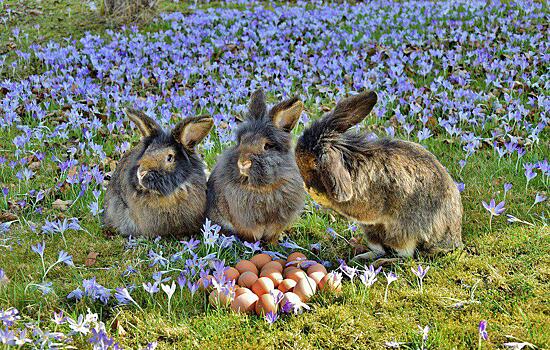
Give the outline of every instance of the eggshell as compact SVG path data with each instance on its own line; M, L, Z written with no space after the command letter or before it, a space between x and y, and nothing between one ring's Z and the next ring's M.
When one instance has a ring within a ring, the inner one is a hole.
M274 283L274 287L277 288L279 284L283 281L283 277L281 273L275 270L269 270L265 271L265 269L263 269L261 274L260 277L266 277L270 278L273 282Z
M252 287L252 291L258 296L260 296L264 294L269 293L270 290L274 289L274 284L272 280L270 278L266 277L260 277L254 284Z
M306 278L307 276L306 272L305 272L301 270L296 270L288 273L285 277L286 278L295 280L297 282L301 279Z
M213 276L211 275L207 275L205 278L210 282L208 283L206 289L204 286L204 278L201 277L198 281L199 289L203 291L208 291L212 290L213 286L212 284Z
M321 264L317 263L317 264L311 266L307 268L307 274L309 275L315 272L319 272L319 271L326 275L328 273L325 267Z
M324 291L325 290L331 290L335 292L341 292L342 288L341 281L337 281L334 274L333 273L329 273L323 277L319 283L319 289Z
M224 271L224 276L230 281L236 280L239 278L240 274L238 270L232 267L229 267L228 269Z
M311 278L309 277L305 277L307 278L300 279L297 283L293 290L294 293L299 296L302 301L306 302L315 294L316 290L316 285L315 281Z
M242 274L247 271L253 272L256 275L258 275L259 271L255 264L248 260L242 260L237 263L235 267L238 271L241 275Z
M235 291L235 298L241 295L241 294L248 293L254 294L249 288L241 287L237 287Z
M286 266L286 260L278 259L276 260L272 260L278 262L281 266L284 269Z
M258 270L261 270L263 266L272 260L270 255L263 253L262 254L258 254L252 257L250 260L256 266Z
M288 302L292 303L293 305L297 307L301 307L302 303L302 302L299 296L292 292L288 292L284 293L283 297L280 303L281 307L285 307L283 306Z
M238 280L238 285L242 287L251 288L254 283L258 280L258 276L252 272L250 271L244 271L240 276Z
M297 260L304 260L307 258L306 255L300 252L294 252L289 255L287 259L287 262L291 262Z
M229 306L233 299L228 295L215 289L213 290L212 290L209 296L209 301L211 305L217 308L221 307L225 307Z
M268 293L269 294L264 294L260 296L256 304L255 308L256 314L260 315L264 315L270 312L276 313L277 311L277 306L275 302L275 298L271 295Z
M326 274L324 272L320 271L316 271L316 272L311 273L307 276L314 280L317 285L319 284L321 280L325 277Z
M270 261L262 267L262 271L267 270L275 270L281 273L283 272L283 267L276 261Z
M279 290L284 293L291 291L292 291L296 284L296 281L295 281L291 279L285 279L279 284L278 289Z
M254 312L256 304L258 300L258 296L252 293L243 293L234 299L231 303L231 308L234 312L245 313L250 313Z
M295 266L288 266L290 267L286 267L283 271L283 275L286 279L286 277L291 271L300 270L302 270Z

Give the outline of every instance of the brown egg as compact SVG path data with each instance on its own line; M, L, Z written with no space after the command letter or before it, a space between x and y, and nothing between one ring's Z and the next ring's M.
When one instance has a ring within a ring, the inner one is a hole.
M260 296L264 294L269 293L270 290L274 289L274 284L272 280L270 278L266 277L260 277L254 284L251 289L258 296Z
M277 288L279 284L283 281L283 277L281 273L275 270L268 270L266 271L264 267L260 276L261 277L266 277L270 278L273 282L274 283L274 287Z
M284 293L291 291L292 291L296 284L296 281L295 281L291 279L285 279L279 284L278 289L279 290Z
M241 287L237 287L235 291L235 298L241 295L241 294L248 293L254 294L249 288Z
M242 260L237 263L235 267L238 271L241 275L242 274L247 271L253 272L256 275L258 275L259 271L255 264L248 260Z
M302 307L303 303L298 295L292 292L288 292L284 293L283 297L280 303L281 307L285 307L283 306L288 302L292 303L293 304L295 308L299 309Z
M242 287L251 288L254 283L258 280L258 276L252 272L250 271L244 271L239 277L238 281L238 285Z
M312 278L306 277L307 278L300 279L297 283L293 290L294 293L300 297L300 298L303 302L307 302L315 293L317 288L316 289L316 284L314 280Z
M297 282L301 279L306 278L307 276L306 272L305 272L301 270L295 270L290 272L284 277L286 278L295 280Z
M272 260L278 262L281 266L284 269L286 266L286 260L278 259L276 260Z
M291 262L297 260L304 260L307 258L306 255L300 252L294 252L289 255L287 259L287 262Z
M229 306L233 299L232 299L230 295L224 293L217 290L218 289L213 289L215 290L212 290L209 296L209 301L211 305L217 308L221 307L225 307Z
M314 280L317 285L319 284L321 280L325 277L326 274L324 272L320 271L316 271L316 272L311 273L307 276Z
M262 267L262 271L267 270L275 270L281 273L283 272L283 267L276 261L270 261Z
M208 275L204 278L201 277L198 281L199 289L203 291L208 291L212 290L213 286L212 283L213 277L212 275ZM208 285L205 287L204 279L208 280L209 281L205 284Z
M269 294L264 294L260 296L256 304L255 308L256 314L260 315L264 315L270 312L276 313L277 311L277 306L275 302L275 299L271 294L267 293Z
M314 272L322 272L326 275L328 273L325 267L321 264L317 263L307 268L307 274L309 275L313 273Z
M330 290L336 292L341 292L342 288L341 282L341 278L336 275L332 273L327 273L329 274L325 275L319 283L319 289L324 291L325 290Z
M229 267L228 269L224 271L224 275L227 279L227 280L231 281L235 280L235 281L239 278L240 274L238 270L232 267Z
M288 267L286 267L283 271L283 275L286 279L286 277L291 271L301 270L300 271L302 270L297 267L292 265Z
M234 312L245 313L250 313L254 312L256 304L258 300L258 296L252 293L243 293L234 299L231 303L231 308Z
M272 260L270 256L267 254L261 253L263 254L258 254L254 256L249 260L253 263L254 263L258 270L261 270L263 266Z

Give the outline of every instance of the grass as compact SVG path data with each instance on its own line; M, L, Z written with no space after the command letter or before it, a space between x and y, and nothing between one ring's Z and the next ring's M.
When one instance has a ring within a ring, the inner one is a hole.
M110 289L128 283L140 284L153 271L148 268L147 253L151 248L164 250L165 256L179 249L178 243L169 241L154 242L140 241L135 249L125 249L126 241L120 237L110 238L104 236L98 218L91 215L87 206L92 199L89 193L64 211L46 206L43 214L16 211L0 197L0 210L17 216L17 222L6 237L15 242L9 251L0 246L0 265L12 281L0 290L0 308L17 307L28 320L47 320L56 309L74 317L90 308L101 315L110 333L126 348L138 348L150 341L159 341L159 349L205 348L299 348L382 349L387 341L403 342L405 348L415 349L421 347L422 341L418 326L430 326L427 349L472 349L478 346L477 326L482 319L488 320L489 340L483 344L483 348L498 348L512 336L542 348L550 347L550 284L550 231L544 218L548 215L547 201L531 208L535 193L548 193L548 184L539 176L530 182L527 190L522 168L517 169L515 160L504 159L500 161L490 147L483 147L470 158L462 172L457 163L464 155L461 145L437 136L424 143L439 158L456 180L467 184L462 196L464 208L463 233L465 248L450 254L431 259L422 258L406 260L384 269L394 271L400 278L389 287L388 303L383 302L385 281L383 277L368 291L358 281L345 283L342 294L317 294L311 302L314 311L298 316L286 316L271 326L257 316L243 316L211 308L202 293L173 298L172 315L168 315L166 301L158 294L153 302L144 291L133 295L145 311L130 307L113 308L82 302L75 304L66 300L65 296L85 279L96 275L99 282ZM91 15L84 1L24 1L8 0L5 4L20 10L0 32L0 51L15 46L22 50L32 43L43 43L51 39L61 41L69 35L76 39L88 31L100 34L112 26L98 16ZM334 240L325 232L330 226L349 240L352 236L346 220L332 213L316 210L309 201L304 214L287 234L304 248L315 242L322 242L318 258L336 263L336 257L348 260L354 256L353 248L340 239ZM47 236L45 261L54 262L60 249L68 251L73 257L76 268L57 266L47 275L56 292L45 296L28 285L40 282L42 277L39 257L28 248L43 239L42 235L31 231L29 227L49 217L78 217L86 232L67 231L64 235ZM495 217L489 231L489 216L480 203L491 199L506 200L507 212L535 225L508 224L504 216ZM46 161L33 180L32 187L52 188L68 174L59 172L53 163ZM16 180L15 171L3 165L0 169L0 187L6 186L18 193L25 193L32 188L30 184ZM63 186L59 192L47 192L44 203L52 203L54 199L74 199L80 188ZM525 161L545 159L550 154L547 139L527 152ZM48 159L66 154L66 145L56 140L40 149ZM137 142L138 135L116 135L103 142L107 153L123 141ZM419 264L431 267L424 281L424 292L420 294L416 278L410 271ZM26 42L18 43L9 35L16 26L30 35ZM12 160L15 146L10 142L0 145L0 155ZM186 5L161 0L161 10L186 10ZM0 140L10 140L20 133L17 129L0 128ZM84 263L89 252L99 252L97 263L85 268ZM367 120L367 128L377 132L382 125L379 120ZM218 152L214 150L205 154L205 159L211 168ZM139 272L131 277L121 277L129 264ZM513 183L513 189L505 197L502 188L505 182ZM158 24L144 23L141 30L154 30ZM311 104L306 104L309 114L315 117L319 115ZM29 9L40 10L42 15L27 15ZM82 348L87 340L79 339L77 345ZM25 72L16 72L15 78L24 76Z

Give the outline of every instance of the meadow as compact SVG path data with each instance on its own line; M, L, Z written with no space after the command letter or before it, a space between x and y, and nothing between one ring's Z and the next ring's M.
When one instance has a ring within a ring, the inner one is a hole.
M118 26L101 20L99 1L0 0L0 325L0 348L182 349L186 348L347 349L544 349L550 347L550 231L548 227L550 70L548 3L533 1L374 1L353 3L327 2L160 2L158 16L138 25ZM366 263L351 260L363 248L363 235L354 223L321 208L308 197L302 217L289 228L278 245L251 244L218 234L216 227L207 224L196 236L181 239L126 239L104 233L101 222L105 186L121 155L139 140L140 135L121 110L130 106L142 110L167 128L185 117L207 114L215 119L215 128L199 148L211 170L219 153L234 142L234 130L253 90L262 86L271 104L296 94L306 106L294 136L332 107L341 98L365 89L377 91L380 101L359 128L370 137L394 137L418 142L436 155L457 183L462 195L464 248L437 257L408 259L386 266L374 276ZM299 250L344 275L343 293L318 293L309 303L311 310L298 314L279 314L276 320L237 314L210 306L206 294L198 290L198 279L261 251L280 257ZM415 274L419 266L429 269L421 281Z

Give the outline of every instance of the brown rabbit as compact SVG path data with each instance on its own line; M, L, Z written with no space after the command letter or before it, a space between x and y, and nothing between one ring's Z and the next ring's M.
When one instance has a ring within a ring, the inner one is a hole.
M364 92L340 101L332 111L313 123L298 140L296 151L296 159L308 193L321 205L332 209L344 216L359 222L365 231L370 251L357 257L370 259L385 255L387 248L391 248L400 256L412 256L417 250L429 253L452 250L462 245L461 234L462 207L460 195L456 185L446 170L434 156L420 145L406 141L387 139L368 141L364 134L347 131L362 121L373 108L378 96L373 92Z
M140 111L129 109L125 112L142 133L141 141L123 156L113 174L105 196L104 225L109 229L114 229L124 236L137 236L150 237L171 235L177 237L198 233L203 222L206 205L206 177L204 171L204 165L194 148L208 134L214 124L211 117L196 117L188 118L178 123L170 133L164 132L157 123Z
M301 177L294 158L290 132L295 126L303 110L303 103L296 98L281 102L268 110L262 90L258 90L252 95L246 119L237 129L237 144L227 149L220 155L208 181L207 217L221 226L225 231L235 234L248 241L262 240L276 242L285 228L298 216L304 204L305 194Z

